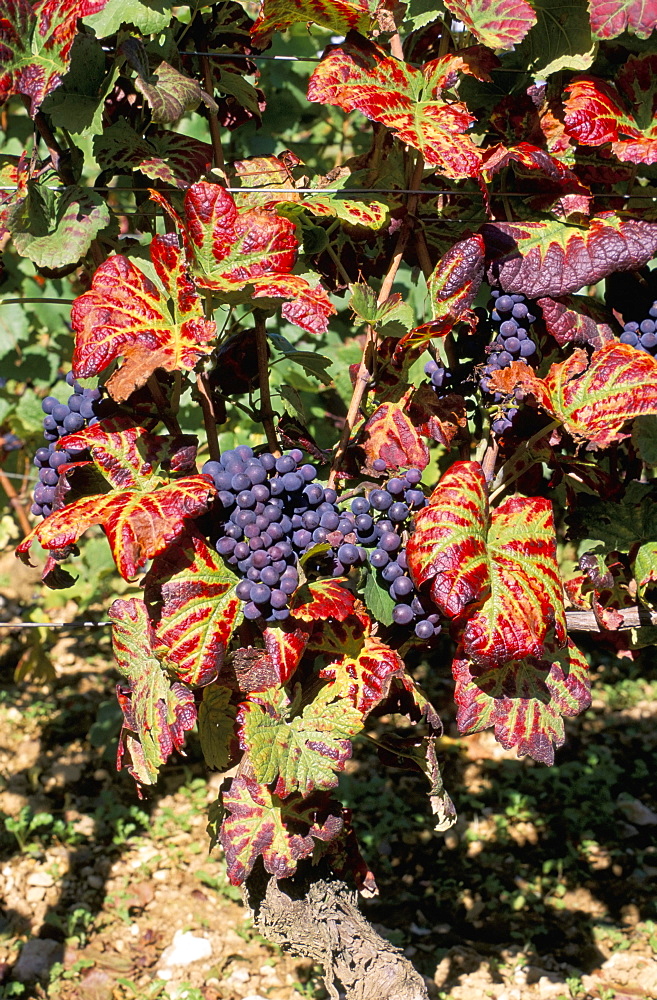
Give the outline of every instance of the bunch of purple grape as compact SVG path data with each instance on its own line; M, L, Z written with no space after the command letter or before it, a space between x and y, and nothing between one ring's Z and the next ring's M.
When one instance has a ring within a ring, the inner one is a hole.
M497 335L488 348L489 358L480 380L481 388L488 393L490 376L496 371L502 370L518 360L526 361L536 353L536 346L529 336L529 329L538 317L532 312L525 296L521 294L510 295L493 289L492 294L493 301L490 313L490 321ZM492 428L498 434L502 434L512 426L513 417L517 414L517 407L508 407L492 421ZM502 396L495 392L492 397L496 403L502 402Z
M451 379L451 372L445 368L443 364L431 358L424 366L424 372L429 378L432 388L437 391L443 388L446 383Z
M48 516L51 512L59 475L58 471L61 466L79 459L85 452L75 451L54 450L60 437L79 431L97 422L101 398L101 390L93 388L84 388L76 382L70 371L64 379L73 392L63 404L55 396L48 396L42 400L42 408L45 415L43 422L44 438L48 445L37 449L33 462L39 470L39 481L34 490L31 511L35 516Z
M625 323L623 332L620 337L620 341L652 355L653 357L657 355L657 301L655 300L649 310L649 317L639 322L632 321Z
M420 486L421 471L412 467L404 474L390 479L385 487L371 491L367 498L356 498L351 505L357 521L367 518L371 525L370 544L375 543L369 555L369 563L373 570L377 571L395 603L392 612L393 621L400 626L413 626L415 634L420 639L429 640L440 632L439 617L417 592L409 575L406 557L404 533L409 527L410 518L426 505L426 498Z
M269 453L255 455L250 447L242 445L230 451L225 451L219 460L206 462L201 471L211 476L217 488L221 519L215 548L243 578L236 588L237 596L245 603L244 614L247 619L283 620L289 616L288 599L299 584L298 557L315 545L326 542L334 523L339 523L335 511L336 492L317 483L315 466L303 463L303 453L297 448L277 458Z

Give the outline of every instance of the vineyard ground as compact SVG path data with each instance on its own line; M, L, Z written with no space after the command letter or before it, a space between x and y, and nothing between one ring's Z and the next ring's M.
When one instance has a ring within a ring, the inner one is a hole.
M551 771L513 757L486 735L456 741L446 684L430 683L427 665L417 667L445 719L444 771L447 788L457 791L458 824L444 836L432 833L422 777L392 769L383 775L367 742L362 742L342 781L343 799L359 807L359 835L379 880L380 896L364 905L369 918L410 956L426 977L435 1000L585 1000L634 1000L657 997L657 776L657 669L611 658L596 672L593 707L568 727L568 740ZM54 685L13 685L12 675L21 647L16 637L0 642L0 995L88 1000L137 1000L186 995L188 1000L290 1000L326 997L316 973L307 963L285 957L254 933L238 892L224 880L220 858L207 856L206 805L216 794L217 780L207 781L193 734L188 756L164 774L159 786L140 802L128 775L115 773L112 758L117 719L113 704L114 669L107 635L87 632L55 640L51 652L58 676ZM172 964L167 951L175 936L184 957L203 956L186 966ZM5 616L22 595L3 585ZM386 732L385 716L369 729L375 737Z

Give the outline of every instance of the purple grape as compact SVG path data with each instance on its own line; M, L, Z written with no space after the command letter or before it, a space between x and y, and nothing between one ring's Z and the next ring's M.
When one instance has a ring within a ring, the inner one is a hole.
M369 500L372 507L378 511L387 511L392 503L392 498L389 493L384 490L377 489L372 491L369 495Z
M344 543L338 550L338 558L344 565L352 565L359 561L359 553L357 548L355 545L348 543Z
M434 633L434 625L427 620L417 621L415 628L415 635L422 640L427 640L433 637Z
M398 604L393 608L392 617L396 624L401 625L405 625L410 624L414 616L410 607L405 604Z

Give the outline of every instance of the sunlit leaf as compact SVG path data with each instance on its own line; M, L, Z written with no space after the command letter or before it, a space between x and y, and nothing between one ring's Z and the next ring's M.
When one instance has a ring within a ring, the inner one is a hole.
M570 640L562 650L550 645L542 656L515 660L482 672L458 651L452 667L456 683L455 700L458 706L457 723L460 732L466 736L492 726L496 738L505 749L517 748L518 756L527 755L549 766L554 763L554 750L565 742L563 717L573 717L584 711L591 702L587 660L583 654Z
M325 794L319 793L305 799L298 795L291 796L284 801L262 784L249 777L242 775L233 779L229 789L222 795L226 816L222 823L220 839L225 853L228 876L232 884L239 885L248 877L258 857L262 857L265 870L279 879L294 875L298 861L312 854L318 841L330 841L339 834L344 826L340 807Z
M491 380L491 391L510 393L517 386L532 394L541 407L564 424L565 429L578 441L587 441L594 447L604 448L628 436L623 427L632 417L657 413L657 361L647 353L625 344L612 342L595 351L590 360L584 350L576 349L566 361L552 365L545 379L541 379L526 365L515 363L504 373L496 373Z
M263 639L268 653L277 671L279 684L285 685L293 674L300 662L309 640L309 633L301 628L288 628L279 626L266 628L263 633Z
M233 756L237 753L238 745L235 729L235 721L236 711L235 706L231 705L232 690L228 687L217 684L212 684L204 688L203 697L198 710L198 732L204 759L207 767L224 772L228 767Z
M366 633L363 638L363 644L357 655L345 655L322 668L319 676L333 679L343 698L347 699L361 714L364 719L387 695L393 678L402 676L405 671L404 661L397 652L380 640L377 636Z
M565 88L568 95L564 105L566 131L579 143L590 146L598 146L610 143L615 157L624 162L652 164L657 163L657 125L654 120L657 109L657 90L655 86L655 77L657 73L657 54L651 53L637 57L630 55L617 77L617 90L604 80L589 76L576 78Z
M30 199L16 201L13 207L6 215L6 224L12 235L13 242L17 252L35 263L39 267L60 268L77 262L85 255L98 233L109 225L111 216L105 199L94 191L70 185L58 194L45 232L35 220Z
M163 551L184 532L187 519L197 517L208 509L209 503L216 490L209 477L199 475L188 477L149 493L133 489L115 490L108 494L81 499L53 513L36 527L17 548L16 553L26 561L35 538L46 550L60 549L72 544L93 524L100 524L107 535L117 567L124 579L133 579L146 561Z
M408 411L408 406L413 390L409 390L399 402L386 402L377 407L364 425L362 446L369 464L375 459L383 459L389 469L415 467L423 470L429 462L429 449L423 437L413 423Z
M441 100L441 86L433 80L432 63L421 70L394 59L373 43L354 37L338 47L329 47L309 81L308 99L315 102L333 104L348 112L359 111L371 120L381 123L393 131L400 141L420 151L427 163L435 166L443 173L452 178L474 177L479 173L480 151L465 133L475 119L462 103L447 103Z
M16 93L30 98L30 115L35 115L45 97L59 85L69 66L71 49L77 26L77 19L101 11L108 0L37 0L33 4L27 0L4 0L2 17L0 21L0 51L2 55L2 69L0 73L0 104Z
M233 589L238 580L214 549L198 534L189 534L156 557L144 583L146 601L153 608L154 628L159 651L166 651L178 679L194 686L203 686L214 680L221 669L230 638L242 619L242 604Z
M621 329L610 314L598 300L586 295L569 295L559 299L545 298L539 299L537 304L541 309L547 331L554 337L560 346L570 343L577 344L588 344L595 348L599 348L615 339Z
M492 49L511 49L521 41L536 22L536 15L531 5L525 0L455 0L446 0L446 5L450 12L469 29L482 44Z
M541 498L509 497L490 512L485 481L480 466L472 462L458 462L447 471L429 499L429 505L416 515L414 532L406 546L410 573L418 586L431 582L431 598L444 613L463 622L462 640L467 654L480 666L491 667L529 655L540 656L553 628L559 645L566 641L562 587L556 559L556 537L551 503Z
M246 750L258 781L269 786L275 781L274 794L284 797L296 791L306 796L315 789L326 790L337 786L337 772L342 771L352 752L351 739L362 727L362 713L339 697L338 685L324 687L311 703L301 708L301 686L297 687L292 704L282 689L252 694L240 707L238 717L241 747Z
M319 620L333 619L342 622L353 613L355 600L354 596L343 584L340 580L324 579L304 584L298 588L290 601L290 609L293 617L307 622Z
M592 31L599 39L609 39L614 38L626 31L635 34L642 39L648 38L657 26L657 0L590 0L589 5Z
M149 178L184 189L199 180L213 162L212 146L191 137L168 130L149 130L147 137L142 137L123 119L119 119L94 139L94 154L102 170L108 170L115 174L128 173L138 170Z
M468 318L470 308L478 292L484 273L484 256L485 248L482 236L476 235L457 242L439 261L428 281L433 316L431 321L419 327L402 339L402 345L421 345L433 337L447 335L459 320Z
M146 785L156 782L159 767L166 762L173 751L182 749L186 732L195 725L196 711L192 692L179 682L171 683L167 672L153 650L153 635L145 604L137 598L126 600L115 600L108 613L112 623L113 648L119 670L128 682L128 686L118 685L119 700L124 714L124 721L117 764L121 768L123 756L128 754L127 768L136 779Z
M205 319L200 299L186 272L184 257L173 234L155 237L151 244L151 256L162 287L156 286L134 262L121 254L111 257L95 271L91 289L73 301L71 320L76 339L73 367L76 377L87 377L98 374L119 357L124 357L124 363L109 379L107 386L114 399L122 401L143 384L157 368L173 371L192 369L200 358L210 353L216 333L215 321Z

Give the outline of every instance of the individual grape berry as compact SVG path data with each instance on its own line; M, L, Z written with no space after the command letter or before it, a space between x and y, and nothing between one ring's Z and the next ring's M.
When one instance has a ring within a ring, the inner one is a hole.
M381 459L374 459L372 463L372 467L374 471L379 472L385 472L387 467L385 460Z
M399 625L408 625L412 621L414 616L413 612L409 606L405 604L398 604L393 608L392 615L394 621Z
M433 637L434 633L434 625L426 619L425 620L421 620L416 623L414 631L416 636L420 639L427 640Z

